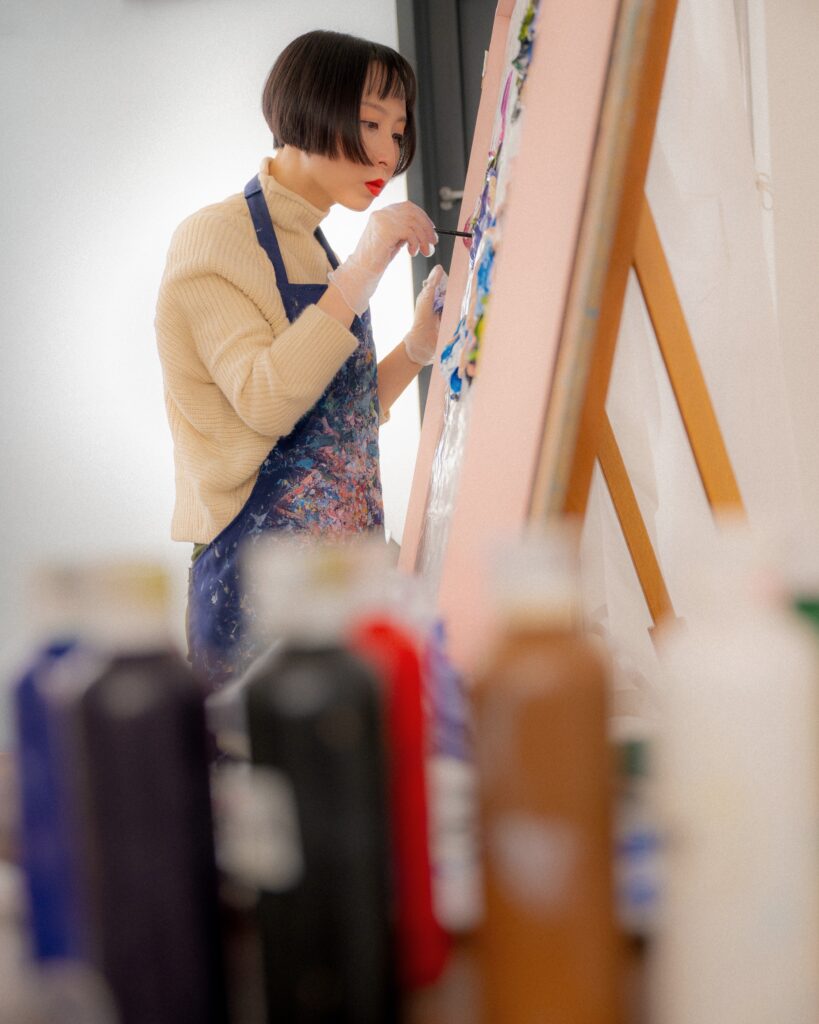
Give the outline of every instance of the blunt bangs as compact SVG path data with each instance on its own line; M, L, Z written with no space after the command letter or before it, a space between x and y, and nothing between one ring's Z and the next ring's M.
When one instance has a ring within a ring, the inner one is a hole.
M332 157L342 155L365 166L370 163L361 139L360 106L364 94L370 90L381 98L396 97L405 101L407 119L396 174L406 170L415 155L416 137L414 110L417 89L414 70L401 55L389 47L345 34L318 30L298 37L285 48L269 73L262 95L262 109L273 136L274 146L291 145L306 152Z

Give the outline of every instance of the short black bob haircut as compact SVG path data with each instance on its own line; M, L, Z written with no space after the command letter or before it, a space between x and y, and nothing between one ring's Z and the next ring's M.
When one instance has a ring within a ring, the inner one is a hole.
M414 109L417 88L414 70L401 55L389 47L342 33L318 30L299 36L284 49L270 71L262 95L262 110L273 135L274 146L291 145L306 152L332 157L342 154L355 162L367 165L371 163L362 144L360 106L363 95L370 89L381 98L395 96L405 101L407 118L396 174L405 171L414 157L416 146Z

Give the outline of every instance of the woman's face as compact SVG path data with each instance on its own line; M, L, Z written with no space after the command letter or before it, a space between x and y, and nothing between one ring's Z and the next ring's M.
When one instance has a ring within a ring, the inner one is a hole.
M402 138L406 123L406 109L404 100L393 96L381 98L377 92L369 91L363 96L360 109L361 140L370 161L369 165L358 164L344 156L329 157L312 154L309 158L311 177L316 188L325 194L325 201L315 204L327 208L335 202L355 211L365 211L393 175L400 157Z

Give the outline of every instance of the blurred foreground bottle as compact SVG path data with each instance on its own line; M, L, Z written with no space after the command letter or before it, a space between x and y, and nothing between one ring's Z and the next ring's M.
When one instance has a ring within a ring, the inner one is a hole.
M647 735L632 735L628 738L622 737L616 744L617 759L615 813L615 862L614 866L617 918L623 937L622 972L624 1000L624 1015L629 1024L649 1024L647 978L652 938L656 930L661 888L661 846L653 788L652 745Z
M363 616L353 627L350 637L351 647L370 664L380 682L387 726L390 819L394 870L393 874L399 979L402 990L409 991L434 982L443 970L449 950L449 940L435 915L430 862L430 827L427 788L427 719L424 701L422 670L417 638L398 619L398 614L385 607Z
M631 738L617 744L617 796L615 816L616 851L615 870L617 917L625 934L639 944L647 943L656 927L660 888L660 844L656 818L655 802L651 794L650 742L644 738Z
M397 1016L390 880L390 852L383 711L379 684L369 664L345 646L344 638L349 621L351 595L347 586L349 550L290 544L278 539L257 544L248 551L244 571L257 596L258 619L252 625L261 643L279 641L247 672L247 710L251 755L258 788L267 792L270 843L264 871L258 878L268 1021L292 1024L387 1024Z
M445 624L430 613L432 602L427 598L425 612L417 629L423 648L422 670L427 728L426 761L433 916L446 933L449 949L443 973L436 982L415 991L404 1005L406 1024L479 1024L481 1019L480 982L476 959L474 933L483 911L474 742L474 724L464 678L449 658Z
M816 543L815 530L806 527L800 530L794 530L794 535L789 538L790 543L785 545L783 576L793 608L819 633L819 551Z
M479 844L473 715L464 677L450 660L444 622L438 619L429 624L425 632L424 677L429 718L428 763L433 899L436 917L452 936L466 936L472 933L482 917L483 900Z
M8 863L0 861L0 1024L120 1024L108 987L95 971L75 960L49 958L43 963L31 959L25 922L23 880L18 870Z
M617 945L612 878L611 756L607 736L607 672L599 653L582 634L573 543L570 535L554 528L547 535L530 537L502 553L495 579L498 638L492 655L475 688L478 771L485 857L485 919L479 935L487 1024L525 1024L537 1020L576 1024L607 1024L618 1019Z
M733 525L703 546L688 582L691 605L684 621L663 631L660 650L664 673L664 716L657 749L657 794L666 843L662 911L657 938L652 1020L659 1024L724 1024L729 1020L752 1024L805 1024L819 1019L819 667L816 644L808 626L786 607L777 578L760 558L749 530Z
M65 767L55 746L55 738L48 724L47 694L50 674L58 662L76 646L82 623L82 574L77 568L55 566L37 571L28 583L27 616L33 639L33 650L21 677L13 687L14 700L17 778L19 786L19 854L26 884L32 955L41 960L78 957L85 946L79 925L79 882L77 865L72 859L67 817Z
M225 1008L202 689L167 637L167 581L162 570L152 566L118 563L89 567L82 580L83 619L76 647L59 659L45 685L48 727L53 737L65 789L71 859L78 867L87 957L102 971L113 992L123 1024L224 1024Z

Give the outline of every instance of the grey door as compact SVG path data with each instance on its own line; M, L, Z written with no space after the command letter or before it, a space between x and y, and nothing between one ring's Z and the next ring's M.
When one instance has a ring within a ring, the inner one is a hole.
M419 142L418 154L407 176L408 197L427 211L438 227L456 229L460 198L442 199L442 189L458 194L463 188L480 97L485 52L489 45L497 0L397 0L399 50L415 67L419 88L417 111ZM454 243L461 244L461 240L441 236L434 261L449 267ZM412 262L416 295L433 262L417 259ZM430 372L428 367L419 377L421 412L425 404Z

